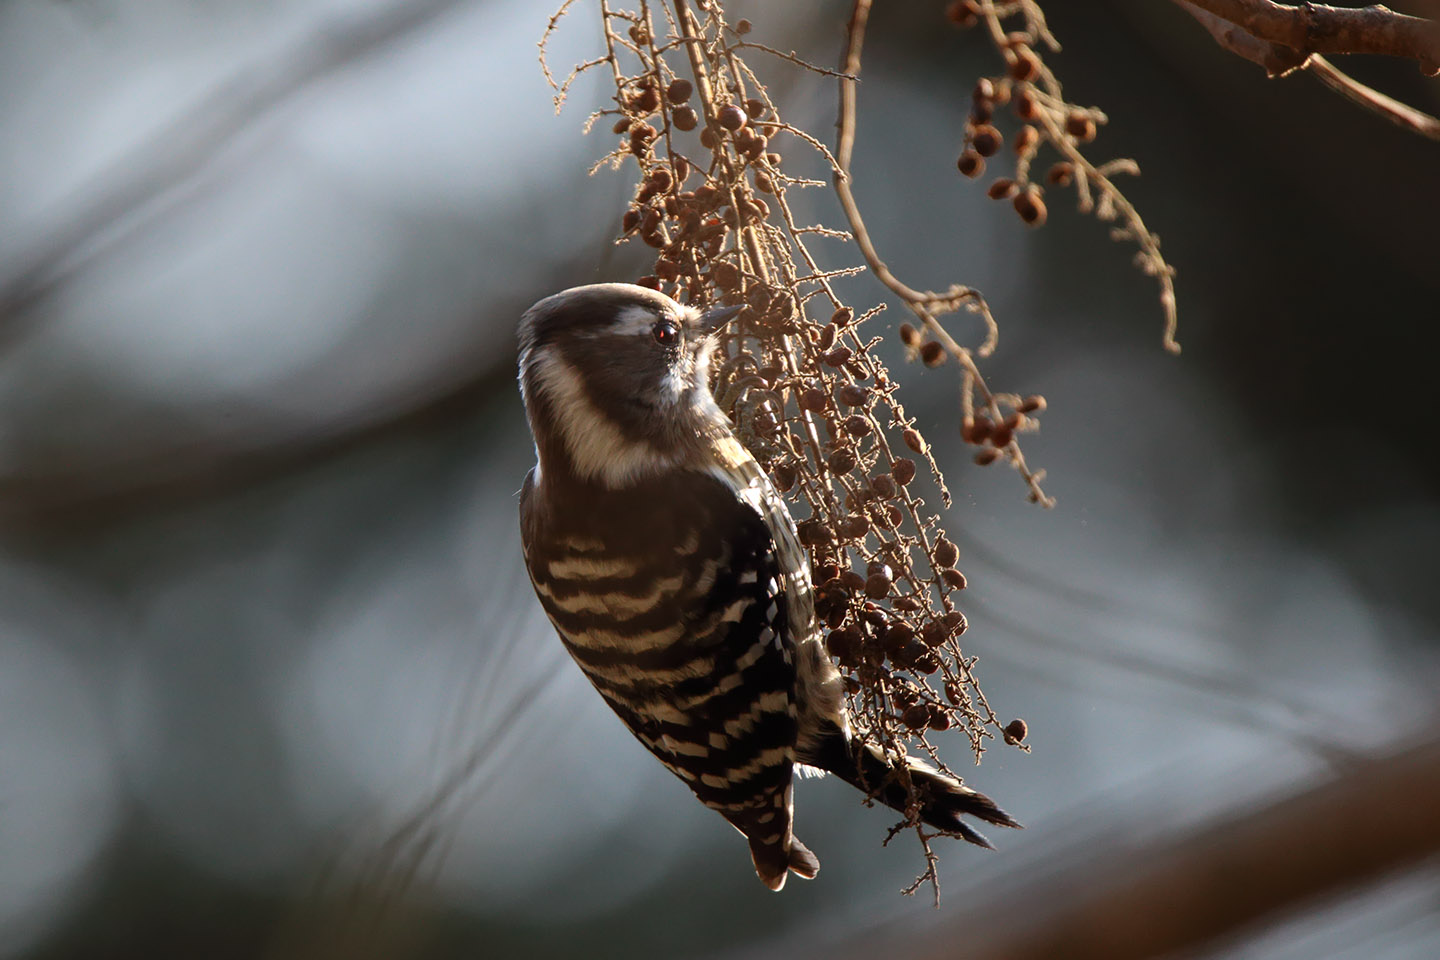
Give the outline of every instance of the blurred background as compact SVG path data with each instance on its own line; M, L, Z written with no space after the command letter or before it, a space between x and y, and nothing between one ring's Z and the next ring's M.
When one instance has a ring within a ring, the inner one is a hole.
M535 55L550 7L520 0L10 1L0 18L0 957L833 957L866 938L984 929L994 904L1030 903L1126 875L1181 838L1224 835L1225 825L1438 735L1440 478L1432 368L1440 343L1440 147L1348 105L1305 76L1277 82L1224 51L1175 6L1130 0L1046 7L1065 53L1050 58L1074 100L1099 104L1111 117L1091 156L1135 156L1145 173L1127 190L1177 266L1183 357L1163 353L1156 290L1100 226L1052 191L1050 224L1035 232L953 170L974 77L999 71L987 44L944 25L939 0L875 12L861 87L856 191L880 251L914 287L965 281L986 290L1003 330L990 384L1049 398L1043 431L1026 445L1059 505L1039 511L1011 471L973 466L959 438L955 370L903 368L907 407L937 446L957 501L946 517L970 580L968 645L996 710L1028 720L1033 754L995 747L969 778L1029 826L997 837L998 853L941 845L942 909L898 893L924 866L913 840L880 845L892 820L832 780L798 784L799 832L826 869L774 897L756 881L740 838L637 746L569 662L532 597L517 550L516 492L533 456L513 378L513 328L524 307L563 287L648 273L645 247L612 245L631 172L585 174L612 139L579 127L609 93L598 76L580 82L557 119ZM1259 959L1440 956L1440 862L1419 852L1411 862L1212 942L1211 954ZM734 4L763 41L829 65L838 57L847 3ZM834 85L788 68L768 71L789 118L826 139L834 127ZM1435 113L1440 89L1408 64L1346 62L1358 76ZM581 2L553 40L551 62L562 71L598 51L597 5ZM863 275L844 287L857 306L882 301L881 286ZM804 216L839 226L831 197L812 192ZM829 243L829 267L859 262L855 250ZM823 171L791 143L786 169ZM895 304L871 323L883 333L904 319Z

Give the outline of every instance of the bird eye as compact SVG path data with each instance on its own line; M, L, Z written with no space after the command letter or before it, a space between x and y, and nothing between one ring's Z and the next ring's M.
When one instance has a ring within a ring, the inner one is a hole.
M678 325L670 320L661 320L655 324L651 331L656 342L667 347L675 346L679 342L680 332Z

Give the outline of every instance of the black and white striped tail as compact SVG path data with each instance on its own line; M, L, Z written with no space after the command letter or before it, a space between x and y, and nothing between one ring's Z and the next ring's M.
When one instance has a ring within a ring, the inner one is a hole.
M929 826L958 835L969 842L990 849L994 848L987 838L961 819L964 814L998 826L1017 828L1023 826L999 808L991 798L968 787L914 757L905 757L903 775L877 745L855 741L836 730L821 741L813 757L802 757L801 761L834 774L892 809L906 814L912 794L903 781L906 774L920 803L919 819Z

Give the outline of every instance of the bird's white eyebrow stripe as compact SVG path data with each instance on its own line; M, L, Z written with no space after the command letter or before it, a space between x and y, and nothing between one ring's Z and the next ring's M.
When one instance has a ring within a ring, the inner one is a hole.
M660 317L656 310L649 306L641 305L633 305L624 308L618 314L615 321L602 332L611 335L632 335L649 334Z

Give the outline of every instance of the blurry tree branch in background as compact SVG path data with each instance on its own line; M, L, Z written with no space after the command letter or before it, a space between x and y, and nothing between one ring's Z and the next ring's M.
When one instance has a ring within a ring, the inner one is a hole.
M1324 52L1341 54L1370 53L1416 60L1427 77L1440 74L1440 22L1399 14L1380 6L1346 10L1312 3L1292 8L1264 0L1174 0L1207 29L1221 47L1265 68L1270 77L1284 77L1301 70L1309 72L1339 94L1405 128L1430 139L1440 139L1440 120L1388 96L1348 76L1323 56Z
M438 17L462 5L465 0L416 0L390 4L363 14L339 18L308 35L268 62L253 66L217 86L182 115L160 128L82 190L70 210L61 213L18 253L0 263L0 324L13 326L24 310L70 276L90 252L126 221L185 184L256 121L314 83L431 24Z
M929 960L967 956L999 960L1129 960L1204 949L1317 898L1344 893L1440 854L1440 730L1406 750L1354 765L1334 780L1235 820L1216 822L1162 846L1125 848L1091 860L1074 873L1028 885L997 903L955 913L949 921L920 934L889 931L830 955L835 960L874 956L882 939L885 953Z

